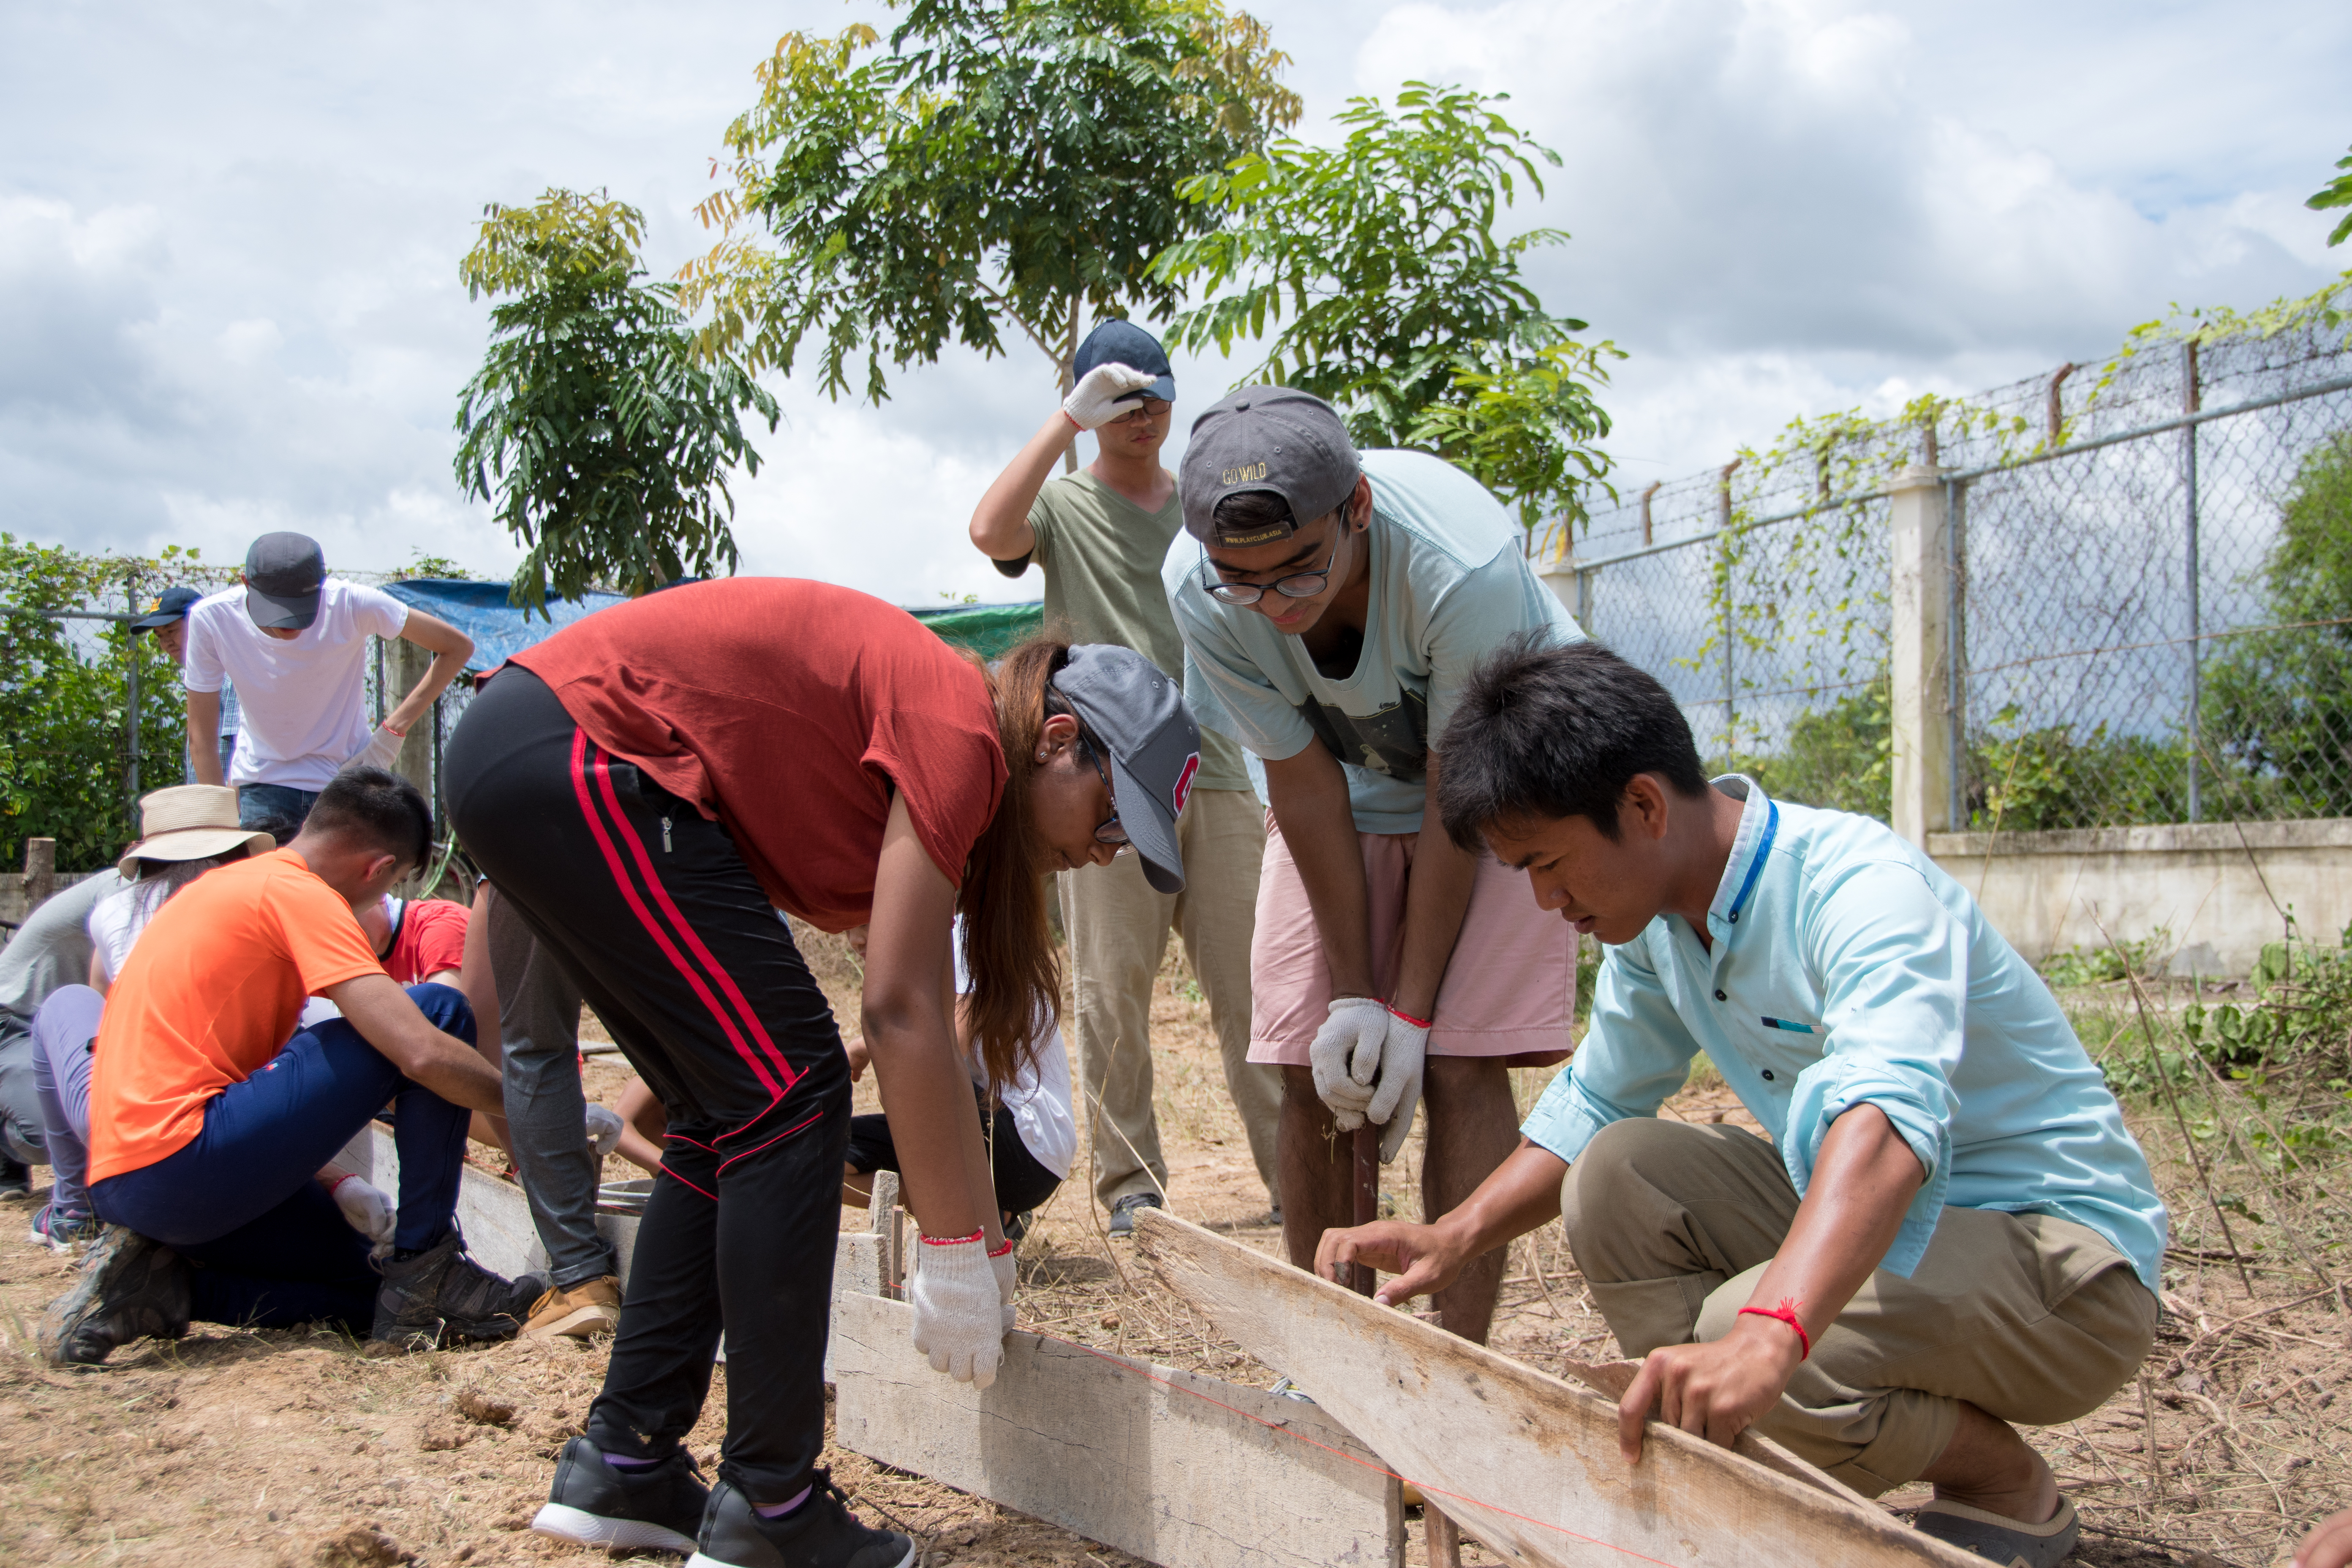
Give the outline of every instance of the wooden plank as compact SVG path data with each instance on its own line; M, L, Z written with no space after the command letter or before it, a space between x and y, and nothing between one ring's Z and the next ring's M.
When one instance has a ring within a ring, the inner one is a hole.
M1313 1405L1090 1351L1019 1331L1006 1336L1007 1362L985 1392L935 1373L911 1342L912 1308L901 1302L844 1294L834 1316L837 1380L835 1439L841 1447L984 1498L1155 1563L1191 1568L1315 1568L1402 1564L1403 1521L1397 1489L1363 1445Z
M1860 1568L1921 1564L1983 1568L1980 1562L1909 1529L1881 1510L1774 1471L1750 1458L1652 1423L1638 1466L1622 1463L1614 1404L1157 1210L1139 1211L1136 1247L1167 1284L1258 1360L1290 1377L1482 1543L1516 1561L1555 1568L1574 1564L1625 1568L1633 1563L1742 1564L1744 1568Z

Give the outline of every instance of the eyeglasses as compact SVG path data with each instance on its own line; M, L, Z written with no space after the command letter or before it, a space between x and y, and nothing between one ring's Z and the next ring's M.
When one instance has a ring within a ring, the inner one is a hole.
M1332 553L1322 569L1286 575L1266 585L1227 582L1209 575L1213 565L1202 552L1202 571L1203 586L1209 594L1223 603L1242 606L1258 604L1269 587L1282 596L1294 599L1310 597L1322 591L1333 568L1339 539L1335 533Z
M1108 422L1111 424L1127 424L1141 419L1155 418L1167 413L1172 405L1170 402L1145 396L1134 408Z
M1113 807L1111 816L1093 831L1097 842L1126 847L1130 844L1129 835L1120 823L1116 803L1116 793L1093 747L1082 736L1078 744L1101 779Z

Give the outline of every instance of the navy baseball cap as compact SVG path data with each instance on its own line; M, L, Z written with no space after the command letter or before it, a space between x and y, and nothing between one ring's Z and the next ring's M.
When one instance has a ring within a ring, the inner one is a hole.
M195 589L183 585L176 585L166 589L157 597L149 612L130 622L130 629L134 632L154 630L181 621L203 595Z
M266 629L303 629L316 620L326 569L320 546L310 537L291 532L273 532L257 538L249 548L244 568L247 613L257 626Z
M1188 798L1201 762L1198 727L1177 685L1138 651L1113 645L1076 645L1069 649L1067 664L1052 677L1052 686L1072 703L1087 730L1109 752L1108 768L1118 820L1143 863L1147 881L1157 891L1172 894L1183 890L1184 879L1175 823Z
M1156 377L1152 384L1119 398L1118 402L1137 401L1147 395L1172 403L1176 396L1171 364L1163 346L1151 334L1124 319L1113 319L1100 322L1079 346L1073 365L1074 383L1104 363L1118 363Z

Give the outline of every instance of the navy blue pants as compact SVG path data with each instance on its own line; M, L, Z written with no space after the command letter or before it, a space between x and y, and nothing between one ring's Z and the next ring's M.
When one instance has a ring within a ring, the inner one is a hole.
M272 1328L326 1319L365 1334L372 1325L379 1278L368 1259L369 1241L348 1225L334 1200L312 1177L390 1101L401 1168L394 1246L416 1249L437 1244L453 1224L470 1113L408 1079L344 1020L333 1019L296 1034L278 1055L244 1082L231 1085L206 1105L203 1129L192 1142L153 1164L101 1180L89 1189L98 1215L170 1246L196 1265L194 1317L199 1321ZM476 1026L464 994L446 985L420 984L406 991L436 1028L472 1045Z

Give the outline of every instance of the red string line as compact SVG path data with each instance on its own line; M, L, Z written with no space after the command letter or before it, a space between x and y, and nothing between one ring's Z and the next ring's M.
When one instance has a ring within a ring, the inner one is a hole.
M1352 1464L1408 1485L1426 1495L1445 1498L1504 1517L1535 1526L1663 1568L1685 1568L1553 1522L1523 1514L1482 1500L1405 1478L1394 1471L1219 1400L1198 1390L1181 1385L1149 1370L1082 1343L1040 1333L1038 1339L1080 1350L1121 1370L1131 1373L1179 1393L1182 1393L1294 1440L1322 1450Z

